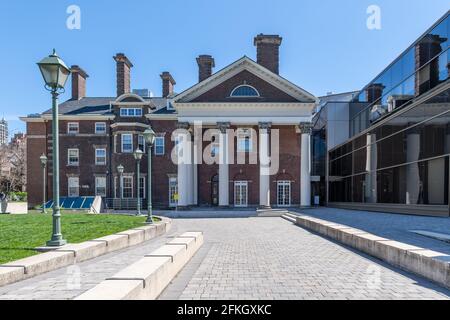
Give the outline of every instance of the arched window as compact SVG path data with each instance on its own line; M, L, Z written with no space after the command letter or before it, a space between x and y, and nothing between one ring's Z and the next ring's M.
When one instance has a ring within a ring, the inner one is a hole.
M258 91L253 87L248 85L241 85L233 89L230 96L233 97L258 97L260 96Z

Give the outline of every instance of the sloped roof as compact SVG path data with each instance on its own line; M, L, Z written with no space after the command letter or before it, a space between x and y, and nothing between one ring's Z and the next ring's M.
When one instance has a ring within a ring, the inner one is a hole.
M69 100L64 102L59 105L59 114L66 115L105 115L110 114L110 104L116 100L116 97L85 97L79 100ZM156 107L155 112L159 110L167 107L167 99L159 97L145 97L144 100L149 101ZM42 113L43 114L52 114L52 108Z

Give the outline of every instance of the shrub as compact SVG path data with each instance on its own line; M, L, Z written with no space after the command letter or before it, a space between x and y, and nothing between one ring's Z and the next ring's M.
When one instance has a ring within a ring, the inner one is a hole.
M27 192L10 192L7 197L9 201L16 202L26 202L27 200Z

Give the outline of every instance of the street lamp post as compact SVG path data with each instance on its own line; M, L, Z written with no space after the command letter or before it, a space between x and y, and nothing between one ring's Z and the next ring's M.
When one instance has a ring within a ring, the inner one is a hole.
M43 201L42 210L41 212L45 214L46 212L46 168L48 159L47 158L43 153L40 157L41 166L43 170Z
M58 96L60 92L64 92L64 87L70 74L70 70L58 56L53 49L53 53L39 62L38 65L45 82L46 89L51 92L52 98L52 160L53 182L53 212L52 217L53 223L51 240L47 242L47 246L64 246L67 242L63 238L61 231L61 220L59 186L59 130L58 107Z
M122 209L122 205L123 191L123 180L124 166L120 164L120 165L117 166L117 170L119 174L119 186L120 190L119 191L120 205L120 209Z
M145 130L143 134L145 140L147 144L148 160L148 179L147 194L148 210L146 223L151 224L153 224L152 205L152 151L152 147L155 141L155 133L150 126L149 128Z
M137 165L137 216L141 216L140 193L140 162L142 158L144 152L139 149L137 149L134 153L134 157L136 161Z

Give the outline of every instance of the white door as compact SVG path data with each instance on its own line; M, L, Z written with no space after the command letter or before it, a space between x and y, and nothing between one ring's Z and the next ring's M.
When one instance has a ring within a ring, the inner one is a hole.
M176 207L178 203L178 189L177 178L173 178L175 177L169 179L169 206L172 207Z
M248 205L248 182L246 181L235 181L235 191L234 195L235 203L235 207L247 207Z
M291 205L291 182L289 181L277 181L277 205L281 207L287 207Z
M69 177L68 180L68 197L79 197L79 178L77 177Z

